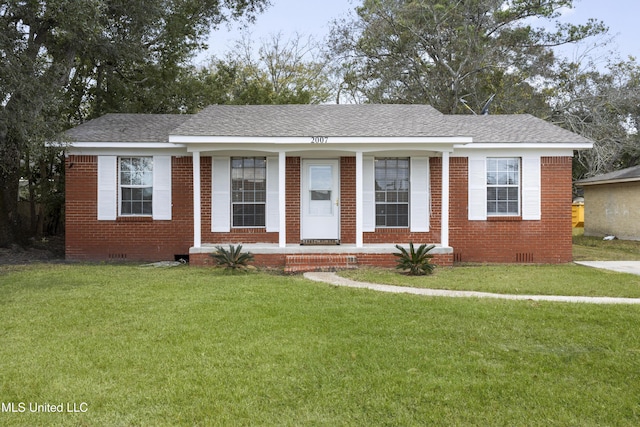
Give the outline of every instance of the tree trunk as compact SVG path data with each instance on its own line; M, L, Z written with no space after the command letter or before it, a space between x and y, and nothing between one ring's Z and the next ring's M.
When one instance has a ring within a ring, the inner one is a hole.
M18 213L18 203L19 173L18 167L11 170L0 173L0 247L6 247L13 243L19 242L20 234L20 221Z

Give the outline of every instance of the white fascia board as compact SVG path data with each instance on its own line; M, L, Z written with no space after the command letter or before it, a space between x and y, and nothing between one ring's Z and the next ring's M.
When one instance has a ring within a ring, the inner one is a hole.
M65 150L65 156L76 155L85 155L94 156L98 155L127 156L143 156L166 155L181 157L190 157L191 153L187 152L184 148L163 149L153 148L142 148L138 147L134 148L75 148L71 147Z
M185 148L186 144L178 144L170 142L72 142L66 144L66 147L73 149L76 148L115 148L119 149L123 148L128 149L156 149L179 148Z
M459 144L454 145L455 149L485 150L490 149L565 149L576 150L589 149L593 147L593 143L559 143L547 142L545 143L481 143Z
M406 143L443 144L466 144L472 142L472 138L468 137L369 137L365 136L351 137L314 136L302 137L279 137L227 136L189 136L173 135L169 137L170 143L183 144L275 144L283 145L292 144L326 145L335 144L373 144Z
M512 144L506 145L507 144L497 147L488 147L484 149L470 149L467 147L457 149L450 155L453 157L468 157L475 156L498 157L518 157L524 154L531 155L558 157L574 157L574 147L542 146L537 145L531 146L516 145Z
M246 155L264 155L264 153L278 153L283 151L290 155L301 155L310 157L325 156L341 156L359 151L370 154L379 154L385 156L411 156L417 153L429 153L454 152L451 144L398 143L378 144L290 144L286 145L274 144L257 144L253 143L235 144L224 144L194 144L188 146L187 152L200 152L217 153L221 155L235 156L239 153L256 153ZM438 154L424 154L433 156Z
M605 184L616 184L621 183L638 182L640 181L640 177L634 177L636 178L616 179L607 180L592 182L585 182L583 183L579 182L575 182L576 187L577 186L593 186Z

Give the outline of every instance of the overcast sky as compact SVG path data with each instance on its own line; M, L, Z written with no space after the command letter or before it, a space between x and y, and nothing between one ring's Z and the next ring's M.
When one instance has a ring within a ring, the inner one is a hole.
M271 0L273 5L264 13L258 16L256 22L248 27L254 41L258 42L280 32L286 37L298 33L307 36L312 36L319 42L328 34L332 20L345 16L357 6L361 4L362 0ZM610 30L610 35L615 37L615 41L608 49L614 48L624 59L631 54L640 60L640 0L574 0L574 9L567 11L563 16L564 21L574 23L586 23L588 18L595 18L604 21ZM242 34L242 30L234 24L230 29L225 27L213 33L209 43L210 47L209 52L199 55L197 63L213 54L222 56ZM574 56L584 53L586 46L580 46L563 51L565 55ZM608 51L602 50L599 57L605 58Z

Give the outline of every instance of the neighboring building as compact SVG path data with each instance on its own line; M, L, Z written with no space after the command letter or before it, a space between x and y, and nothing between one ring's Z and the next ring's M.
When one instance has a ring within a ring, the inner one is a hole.
M75 260L164 260L188 255L192 264L208 264L215 245L241 244L256 255L256 264L299 269L359 264L394 265L394 244L435 243L436 263L449 266L454 262L510 262L559 263L571 261L572 158L574 150L591 148L591 141L529 115L444 115L426 105L273 105L265 106L211 106L194 115L109 114L67 131L70 142L66 162L66 257Z
M584 234L588 236L600 236L613 235L621 239L632 240L640 240L640 165L629 168L593 177L576 182L576 185L584 187Z

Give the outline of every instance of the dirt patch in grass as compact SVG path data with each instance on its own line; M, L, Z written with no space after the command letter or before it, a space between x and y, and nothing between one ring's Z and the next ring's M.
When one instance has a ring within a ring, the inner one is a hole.
M23 265L42 262L57 263L64 261L64 235L52 236L40 239L34 239L29 242L28 246L25 247L15 244L8 247L0 247L0 265Z

